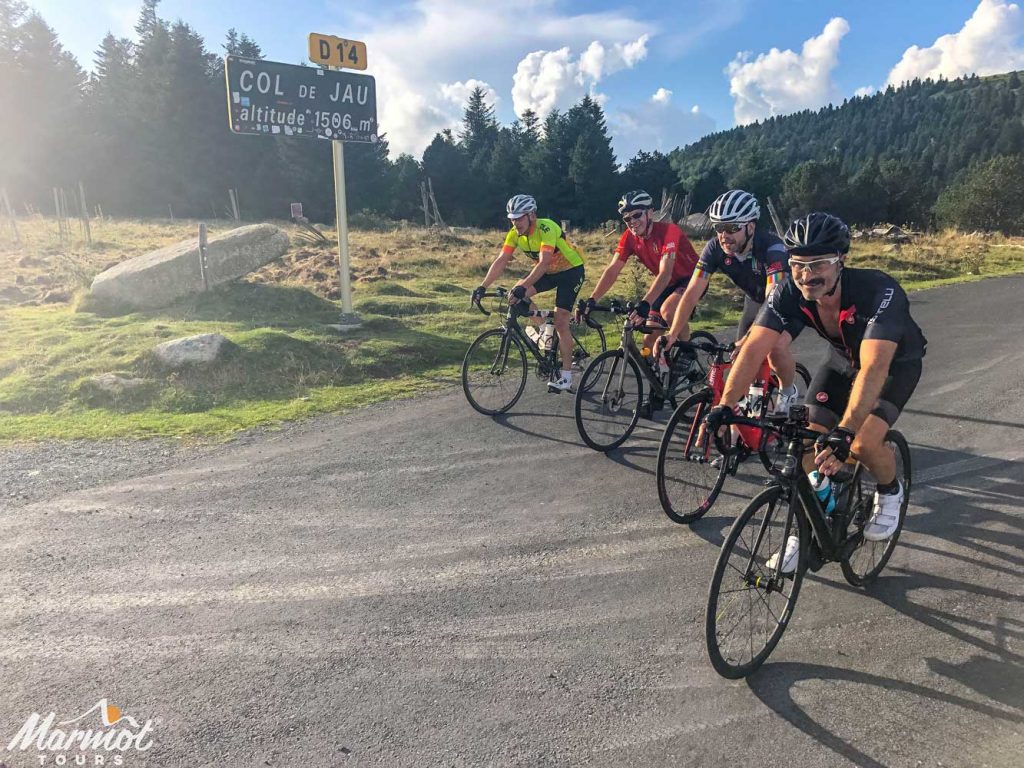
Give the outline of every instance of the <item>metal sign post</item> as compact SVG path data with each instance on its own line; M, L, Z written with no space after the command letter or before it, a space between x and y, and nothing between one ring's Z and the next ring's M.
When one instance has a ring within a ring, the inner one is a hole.
M358 317L353 314L349 252L348 241L347 203L345 185L344 152L344 144L340 141L332 141L336 206L336 217L338 229L338 245L340 284L342 307L341 325L359 324Z

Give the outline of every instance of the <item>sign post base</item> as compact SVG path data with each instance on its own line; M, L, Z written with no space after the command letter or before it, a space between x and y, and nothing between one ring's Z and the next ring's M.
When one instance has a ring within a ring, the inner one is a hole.
M358 329L362 327L362 322L358 314L342 312L339 316L337 323L328 325L327 327L339 332L346 332Z

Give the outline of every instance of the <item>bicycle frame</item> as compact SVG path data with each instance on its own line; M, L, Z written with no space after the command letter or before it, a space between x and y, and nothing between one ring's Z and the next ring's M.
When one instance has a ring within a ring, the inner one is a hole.
M721 345L714 349L714 354L708 373L708 385L712 393L712 405L717 405L721 400L725 388L726 374L733 363L726 359L727 349ZM743 424L735 424L744 444L751 450L758 451L763 449L768 436L760 427ZM771 370L766 357L761 366L754 382L760 382L765 395L762 399L760 417L766 416L771 385ZM687 441L687 455L689 455L689 446L703 428L703 424L695 421L691 428ZM710 448L710 442L705 446L705 454ZM701 349L698 345L693 349Z
M827 516L803 468L802 460L808 448L803 441L816 439L820 434L804 427L805 420L796 424L787 417L774 417L782 420L773 431L787 439L787 452L782 468L770 471L776 478L775 482L787 491L790 505L781 541L786 541L791 532L795 514L802 514L808 522L812 533L812 542L817 548L809 551L817 557L811 566L814 571L824 563L840 560L851 552L859 542L846 536L853 501L852 494L843 505L838 505L831 516ZM748 567L754 568L753 557L758 550L769 521L766 515L759 530ZM842 481L853 490L862 470L862 465L858 460L847 480ZM756 420L740 418L733 422L743 421L750 422L745 426L760 426Z

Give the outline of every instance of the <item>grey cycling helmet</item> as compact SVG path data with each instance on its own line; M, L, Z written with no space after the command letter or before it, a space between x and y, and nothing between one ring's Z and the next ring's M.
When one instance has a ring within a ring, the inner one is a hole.
M735 189L727 192L718 197L710 206L708 214L709 218L713 224L730 223L740 224L755 221L760 218L760 207L755 197L744 190Z
M509 199L506 206L508 219L514 219L519 218L525 214L537 211L537 205L536 200L532 196L524 194L517 194Z
M636 210L647 210L653 208L653 200L648 192L642 190L633 190L624 194L619 201L618 206L619 215Z
M847 225L837 217L823 212L813 212L803 217L794 220L783 237L784 243L791 254L801 256L844 254L850 250L850 234Z

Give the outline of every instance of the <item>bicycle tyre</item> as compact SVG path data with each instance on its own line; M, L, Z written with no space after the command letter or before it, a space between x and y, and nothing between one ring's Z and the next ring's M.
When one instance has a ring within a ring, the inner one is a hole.
M760 667L777 645L791 618L806 569L809 535L807 523L794 490L791 501L786 501L783 486L775 485L757 495L734 522L722 547L710 584L705 620L706 645L712 666L723 678L734 679L748 676ZM766 566L767 560L785 544L783 533L786 518L791 518L790 531L801 538L798 559L793 574L773 574ZM764 607L764 622L748 621L749 635L730 643L732 631L739 628L742 618L733 623L733 628L726 632L724 619L743 610L744 605L751 610ZM753 590L763 590L766 596L783 595L782 605L773 611L766 598L755 592L756 601L749 593ZM722 590L738 582L743 588ZM748 593L746 601L740 598L744 590ZM766 511L759 519L757 514L763 507ZM789 595L783 591L789 582Z
M884 441L891 446L897 458L897 476L904 485L904 497L900 508L898 524L892 536L884 541L872 542L863 538L863 528L872 512L874 492L874 480L865 474L863 466L859 469L851 491L849 522L847 529L848 539L856 542L849 554L841 559L840 564L844 577L852 586L866 586L875 580L887 564L895 548L904 524L909 503L911 487L911 460L909 447L903 435L895 430L889 430Z
M522 343L517 337L502 328L489 330L477 337L468 349L463 361L461 376L464 394L472 407L483 415L494 416L505 412L514 406L524 391L528 370L526 353ZM493 400L482 398L490 386L496 388L498 397ZM511 390L504 387L502 379L508 377Z
M586 369L580 381L575 400L575 420L579 433L585 444L596 451L607 452L621 445L632 433L639 418L639 407L643 392L640 370L634 360L626 358L622 348L608 351L596 357ZM627 361L629 369L624 372L623 385L619 391L609 391L617 385L618 373ZM609 431L603 434L599 430L600 425L606 425ZM614 420L621 413L624 419Z
M607 351L607 345L604 331L602 325L590 326L583 324L571 323L570 328L574 340L573 355L573 369L581 368L584 370L591 360Z
M659 499L663 510L671 521L681 524L689 524L701 518L717 500L729 472L729 461L723 457L718 468L711 466L714 449L713 443L706 434L695 455L691 441L691 428L700 423L712 405L713 394L709 387L686 398L672 414L663 433L658 454L656 475Z

